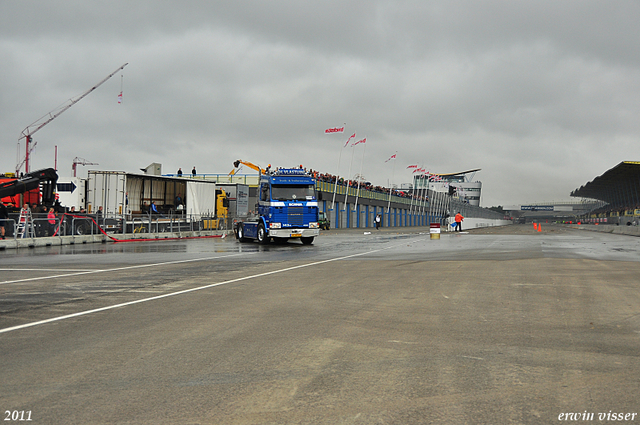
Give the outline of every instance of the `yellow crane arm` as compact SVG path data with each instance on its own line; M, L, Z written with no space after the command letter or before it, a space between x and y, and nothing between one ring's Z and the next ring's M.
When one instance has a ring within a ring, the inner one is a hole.
M259 172L261 174L266 174L267 172L266 170L261 168L253 163L241 160L237 160L232 164L234 165L234 169L228 174L230 175L234 175L236 171L240 164L246 165L248 167ZM267 169L267 170L271 167L270 163Z

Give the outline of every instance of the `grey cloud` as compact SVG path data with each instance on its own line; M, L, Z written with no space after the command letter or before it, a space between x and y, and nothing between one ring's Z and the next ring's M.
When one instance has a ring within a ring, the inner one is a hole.
M83 92L124 62L130 62L126 69L39 132L33 166L50 166L55 145L59 146L61 170L68 170L73 157L80 156L101 164L99 168L135 171L153 161L164 163L166 173L198 165L199 172L227 173L236 157L278 165L301 164L335 174L338 155L347 135L324 136L323 129L346 122L348 131L368 138L363 175L376 184L409 182L412 176L403 169L411 162L421 162L437 173L483 168L476 178L484 182L484 205L566 198L569 192L622 160L634 160L638 135L639 94L638 3L589 1L485 1L424 2L416 1L344 1L340 2L248 1L185 2L153 1L95 3L80 1L46 2L0 2L0 91L1 172L13 170L16 144L21 129L68 99ZM344 149L340 173L346 174L351 151ZM398 163L383 163L398 150ZM115 102L122 83L124 104ZM354 161L359 161L363 151L357 150Z

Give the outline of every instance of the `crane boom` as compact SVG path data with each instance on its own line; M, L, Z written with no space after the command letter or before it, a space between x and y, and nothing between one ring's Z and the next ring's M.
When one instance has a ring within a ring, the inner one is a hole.
M129 63L125 63L94 86L82 94L71 99L61 106L46 114L23 130L18 140L26 139L26 155L23 161L16 166L16 174L19 174L19 171L23 164L25 165L25 172L29 174L29 161L30 145L32 141L32 135L86 96L96 89L119 71L123 69Z
M77 171L77 166L78 164L83 165L98 165L100 164L96 163L89 162L83 158L75 157L72 164L73 176L74 177L76 177Z
M259 166L247 161L240 160L236 160L235 162L234 160L234 170L233 170L228 174L231 175L235 175L236 170L239 166L241 164L245 165L250 168L259 172L259 174L267 174L271 166L270 163L266 170L259 167Z
M22 131L22 135L19 140L32 135L75 104L92 92L118 72L129 64L125 63L94 86L82 94L71 99L63 105L46 114L42 117L27 127Z

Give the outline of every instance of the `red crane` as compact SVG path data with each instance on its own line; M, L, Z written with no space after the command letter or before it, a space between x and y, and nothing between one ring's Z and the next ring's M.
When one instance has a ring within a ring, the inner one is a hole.
M26 154L23 160L16 165L16 176L18 176L23 164L25 167L25 173L29 173L29 155L32 149L30 146L32 143L32 135L68 109L96 89L119 71L123 69L129 63L125 63L97 84L82 94L74 98L70 99L61 106L48 113L24 129L19 140L26 139Z
M73 173L73 177L76 177L77 166L78 164L83 165L100 165L96 163L89 162L83 158L75 157L73 161L72 167Z

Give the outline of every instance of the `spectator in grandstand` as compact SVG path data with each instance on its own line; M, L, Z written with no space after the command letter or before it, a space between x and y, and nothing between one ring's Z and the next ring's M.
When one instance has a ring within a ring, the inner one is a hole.
M165 216L159 212L156 206L155 201L152 201L151 206L151 213L154 214L159 215L164 218L165 218Z

